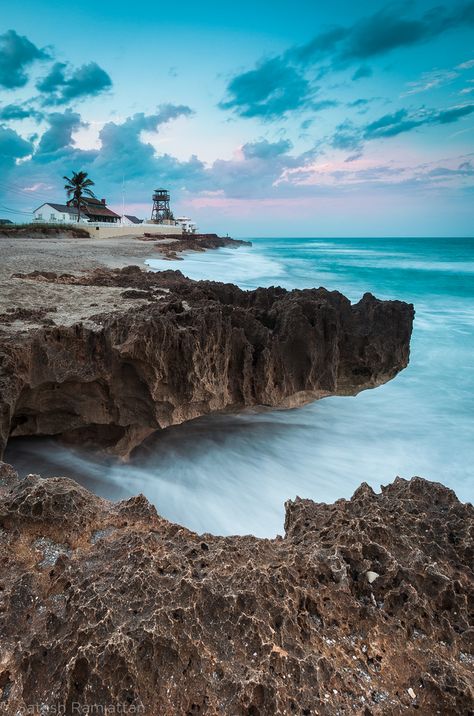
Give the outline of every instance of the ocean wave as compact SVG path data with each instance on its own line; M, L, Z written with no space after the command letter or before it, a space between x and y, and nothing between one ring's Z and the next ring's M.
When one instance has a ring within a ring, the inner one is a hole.
M179 269L187 276L195 280L212 280L235 283L246 287L249 283L253 285L269 285L281 276L285 276L285 269L282 263L259 252L254 252L243 247L237 249L222 248L204 253L190 253L183 255L182 261L175 262L159 259L150 259L147 263L153 270L163 270L171 268Z

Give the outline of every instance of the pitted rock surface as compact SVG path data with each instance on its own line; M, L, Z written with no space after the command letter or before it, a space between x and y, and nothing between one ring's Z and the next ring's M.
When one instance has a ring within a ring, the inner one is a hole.
M340 293L321 288L289 291L275 287L246 292L231 284L191 281L177 271L145 272L134 266L119 270L98 270L79 276L42 271L16 276L25 284L43 282L57 285L64 292L81 289L83 302L91 288L118 291L128 307L120 310L115 292L113 308L94 306L87 320L71 325L57 325L61 311L50 313L36 328L12 329L10 317L3 331L0 317L0 457L9 436L60 435L67 440L100 447L125 456L154 431L215 411L240 409L251 406L292 407L329 395L351 395L389 380L408 364L414 306L398 301L380 301L368 293L354 306Z
M66 716L74 714L74 704L106 704L149 716L273 716L301 714L382 716L388 714L470 714L474 708L472 603L473 599L473 506L460 503L450 489L422 479L397 480L377 494L365 484L351 498L329 505L298 499L286 505L285 538L223 537L196 534L161 518L142 495L117 504L100 499L66 478L43 479L33 475L18 481L12 469L0 463L0 645L0 713L15 714L35 703L46 709L62 703ZM53 566L45 563L37 542L63 546ZM367 573L379 575L370 583Z

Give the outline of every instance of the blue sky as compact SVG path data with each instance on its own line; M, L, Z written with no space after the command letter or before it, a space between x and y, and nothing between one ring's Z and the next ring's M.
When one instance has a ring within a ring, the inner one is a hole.
M126 212L148 217L154 186L169 187L175 212L193 216L202 228L241 236L448 235L474 234L474 2L350 2L336 0L328 7L312 2L240 2L238 6L214 2L171 4L163 8L145 0L104 2L72 8L63 2L25 0L3 11L0 28L0 216L21 219L45 200L63 200L62 175L84 168L96 183L96 193L120 210L124 182Z

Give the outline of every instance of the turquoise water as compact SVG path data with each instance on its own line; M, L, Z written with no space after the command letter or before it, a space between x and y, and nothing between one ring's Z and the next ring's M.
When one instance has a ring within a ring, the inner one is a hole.
M298 495L323 502L350 496L363 480L377 489L398 476L420 475L453 487L461 500L474 500L472 472L474 429L474 239L254 239L253 246L189 254L181 262L149 261L153 269L176 267L192 278L231 281L247 289L278 284L287 288L317 286L340 290L355 302L368 290L381 298L396 298L415 303L416 315L409 367L386 385L351 398L329 398L296 410L209 417L162 432L141 458L130 466L104 465L87 458L54 448L55 462L51 464L51 451L43 441L28 444L30 454L14 455L16 464L36 458L44 461L44 474L73 473L89 487L104 496L117 497L144 492L163 516L197 530L224 534L249 532L267 537L283 531L283 502Z

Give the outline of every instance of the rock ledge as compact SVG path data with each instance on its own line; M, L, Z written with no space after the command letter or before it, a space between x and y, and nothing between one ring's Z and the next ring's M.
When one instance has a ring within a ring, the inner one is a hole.
M315 289L289 291L276 287L246 292L231 284L189 281L179 271L145 272L134 266L119 270L98 270L79 276L40 271L11 278L27 284L52 284L60 297L69 291L81 292L81 303L87 303L88 291L114 290L114 307L97 306L95 293L85 320L65 326L62 310L50 305L46 313L40 309L0 315L0 458L9 436L60 435L69 441L109 450L125 457L153 431L218 410L236 410L253 406L292 407L329 395L352 395L390 380L409 363L409 346L414 313L413 306L399 301L380 301L368 293L354 306L340 292ZM124 304L117 306L118 291Z

